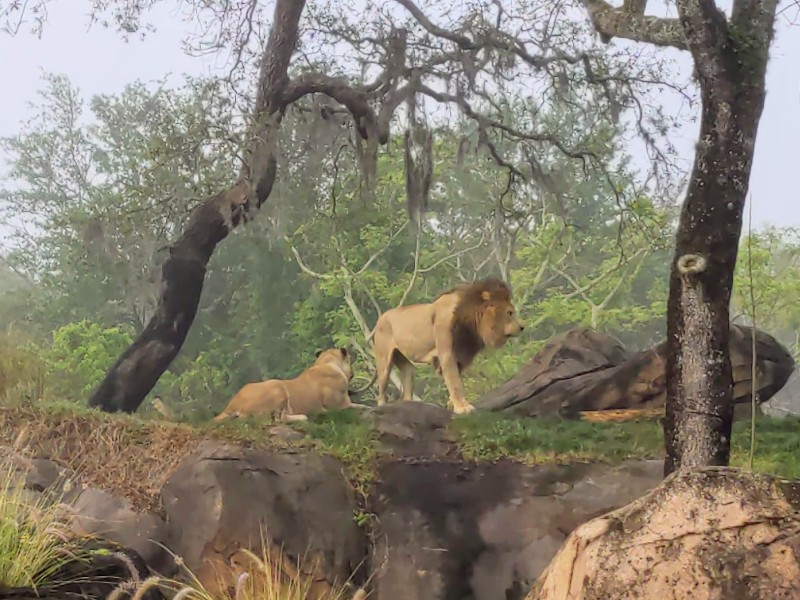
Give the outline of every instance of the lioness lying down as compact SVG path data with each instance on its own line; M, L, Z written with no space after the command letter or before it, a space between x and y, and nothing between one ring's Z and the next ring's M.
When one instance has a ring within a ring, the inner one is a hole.
M376 360L376 373L368 387L378 378L377 404L382 406L386 401L386 394L390 373L394 366L398 368L402 386L402 400L412 400L415 364L431 364L444 379L449 395L449 403L455 413L466 413L475 409L466 400L461 374L472 362L476 355L485 348L501 348L508 338L521 334L524 327L517 318L509 287L501 280L488 279L471 283L464 283L440 294L430 303L403 306L386 311L377 321L374 331L374 348Z
M352 403L349 396L348 386L353 374L350 357L346 348L335 348L318 352L315 362L295 378L287 380L273 379L261 382L246 384L233 396L226 407L214 420L219 421L233 417L255 415L278 415L279 420L292 421L307 421L307 416L327 409L350 408L366 408L362 405Z

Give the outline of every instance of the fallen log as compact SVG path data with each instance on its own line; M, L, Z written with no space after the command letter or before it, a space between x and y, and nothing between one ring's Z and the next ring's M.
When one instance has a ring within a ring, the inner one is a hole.
M555 416L572 419L581 418L581 413L615 410L663 409L665 402L665 362L666 342L638 353L631 354L613 337L582 327L572 329L553 339L516 375L475 402L476 408L530 417ZM765 402L785 385L795 366L795 362L789 351L770 335L756 328L756 356L757 402ZM730 349L733 371L735 403L749 403L751 399L751 335L752 327L732 324Z

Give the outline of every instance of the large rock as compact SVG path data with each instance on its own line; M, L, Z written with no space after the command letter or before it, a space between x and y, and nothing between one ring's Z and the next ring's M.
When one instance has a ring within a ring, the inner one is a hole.
M606 370L623 363L632 356L619 341L608 335L583 327L576 327L554 337L514 377L486 394L476 402L476 407L487 410L502 410L524 413L527 405L536 397L536 406L543 405L540 411L543 415L545 412L556 413L563 398L560 393L546 396L548 390L566 381L580 379L584 375ZM547 411L547 404L554 404L551 409ZM555 399L549 400L552 395Z
M259 555L262 551L262 539L268 542L267 553L274 547L282 549L284 557L298 564L322 586L345 581L364 564L366 553L366 537L354 521L357 506L352 489L344 477L341 464L333 458L310 453L285 453L248 449L207 441L181 464L162 489L160 498L171 529L170 547L203 583L213 589L218 585L231 585L236 574L228 569L231 559L240 548L251 548Z
M158 516L150 513L137 513L127 499L117 497L103 490L90 487L82 490L72 507L71 529L77 536L96 536L119 544L136 552L150 568L164 575L171 575L175 569L174 561L165 548L168 541L168 531L166 523Z
M459 452L454 437L448 428L454 414L449 409L436 405L414 401L401 401L384 405L371 410L372 424L378 445L378 451L383 457L394 458L442 457L455 455Z
M528 600L643 600L654 598L701 598L711 600L788 600L800 598L800 515L798 511L798 488L769 477L749 474L732 469L708 468L703 470L679 471L645 496L614 512L582 525L573 533L527 596Z
M524 416L556 415L575 419L581 412L620 409L643 409L663 407L665 403L665 372L666 342L634 355L628 355L616 339L579 326L553 339L514 377L477 401L475 407ZM791 354L769 334L756 329L756 361L759 401L763 402L772 397L786 382L795 367ZM751 348L751 327L732 324L730 346L734 383L734 398L736 403L750 402L752 353Z
M617 466L581 464L565 466L550 465L530 467L509 461L477 464L454 461L394 461L381 467L373 498L372 508L376 516L373 556L375 599L380 600L473 600L521 599L571 531L587 519L627 503L656 485L662 478L662 461L631 461Z
M0 446L0 461L10 469L9 473L13 473L16 480L13 484L21 486L31 494L31 499L39 499L48 502L56 502L71 503L76 499L79 492L77 485L78 481L74 472L70 469L63 467L48 459L42 458L31 458L20 453L13 448L6 446Z
M793 417L800 416L800 369L795 368L785 384L776 394L766 402L761 405L762 411L767 415L778 418Z

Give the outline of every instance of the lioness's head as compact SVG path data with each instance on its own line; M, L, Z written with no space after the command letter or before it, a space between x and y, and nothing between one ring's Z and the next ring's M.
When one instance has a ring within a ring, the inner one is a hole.
M525 328L517 317L515 308L511 300L510 290L504 282L497 280L488 280L477 284L481 286L479 290L480 303L476 311L478 333L486 346L492 348L501 348L509 338L519 335Z
M350 352L344 347L316 351L315 365L331 364L332 363L338 366L345 374L348 380L352 379L353 375Z

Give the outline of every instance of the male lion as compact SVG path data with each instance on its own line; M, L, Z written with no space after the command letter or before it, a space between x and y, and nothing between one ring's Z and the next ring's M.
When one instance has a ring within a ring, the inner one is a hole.
M273 379L261 382L246 384L233 396L223 411L213 419L218 422L235 416L278 414L280 420L291 421L306 421L308 415L332 408L364 408L364 406L352 403L349 396L348 386L353 374L350 357L346 348L335 348L317 352L315 362L295 378L287 380Z
M381 315L374 328L374 346L376 361L376 377L378 381L377 405L386 403L386 391L392 367L398 366L402 386L402 400L412 400L415 364L432 364L444 380L449 392L449 402L456 414L471 412L475 408L466 401L461 374L484 347L501 348L508 338L518 335L525 328L516 317L509 287L503 282L494 278L471 283L462 283L436 297L432 303L411 305L391 309Z

